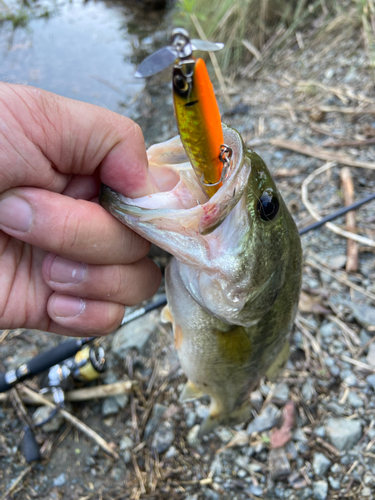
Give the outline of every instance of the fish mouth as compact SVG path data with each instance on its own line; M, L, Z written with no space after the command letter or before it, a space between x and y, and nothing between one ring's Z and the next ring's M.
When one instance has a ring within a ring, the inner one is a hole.
M241 136L233 129L223 124L223 129L225 144L232 150L231 165L226 179L214 195L210 198L203 192L201 181L197 178L184 150L179 136L163 143L157 144L149 148L147 152L149 161L150 171L161 191L136 199L127 198L103 184L100 195L100 203L114 216L137 231L135 221L143 226L148 222L154 225L158 219L162 229L168 227L170 231L193 231L203 236L210 234L222 223L237 204L243 195L246 187L251 165L244 153L244 146ZM154 241L160 246L160 242Z

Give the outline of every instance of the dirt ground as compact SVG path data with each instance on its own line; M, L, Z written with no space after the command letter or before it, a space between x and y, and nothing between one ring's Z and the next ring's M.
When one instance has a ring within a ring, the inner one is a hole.
M205 416L207 400L182 405L177 401L185 378L179 366L168 326L161 324L158 315L137 320L142 329L152 324L151 333L146 343L116 356L111 335L100 344L106 349L108 366L105 383L132 380L138 382L129 394L105 403L98 399L71 404L68 410L112 445L117 457L112 457L71 424L65 423L55 432L38 431L37 436L44 453L41 463L27 464L20 449L24 424L17 414L14 396L0 400L0 499L68 499L77 500L126 499L283 499L367 499L375 497L375 353L372 342L375 331L375 214L373 201L355 214L356 233L367 239L357 244L358 266L354 271L346 272L348 239L325 228L302 235L304 254L303 295L293 337L291 359L275 384L264 380L252 397L255 432L248 430L249 422L234 429L222 428L197 443L195 427ZM375 97L372 68L359 30L350 38L338 32L321 39L312 28L275 55L262 67L253 64L238 81L226 80L231 106L220 96L224 122L236 128L249 146L266 161L300 229L314 221L301 199L301 183L327 162L335 162L327 170L311 178L307 186L308 198L320 215L325 215L343 206L342 168L349 167L354 186L354 199L358 200L375 191ZM61 339L56 335L33 331L12 331L0 333L0 369L8 369L57 344ZM273 447L272 432L286 420L281 413L287 402L292 400L295 410L294 426L288 442L280 447ZM144 99L149 105L147 112L139 121L143 127L159 112L152 106L152 89L146 87ZM172 135L175 125L166 121L160 141ZM155 251L160 264L165 265L168 257ZM334 223L343 228L347 222L342 217ZM27 412L30 417L36 408L27 404Z

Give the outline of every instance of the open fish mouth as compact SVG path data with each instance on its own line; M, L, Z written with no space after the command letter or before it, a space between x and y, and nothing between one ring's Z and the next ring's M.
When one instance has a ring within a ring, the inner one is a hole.
M241 136L233 129L223 125L225 142L232 150L231 166L227 178L219 190L209 199L203 190L201 182L197 178L184 150L179 136L165 142L151 146L147 152L150 166L150 171L162 191L133 200L118 193L103 185L100 197L100 203L113 215L132 227L133 218L137 217L137 228L139 233L139 224L155 223L156 219L160 219L159 229L163 229L166 225L171 232L184 230L202 235L208 235L221 224L243 196L250 171L250 163L244 156L244 149ZM147 238L153 241L152 236L148 233ZM158 237L157 245L163 246Z

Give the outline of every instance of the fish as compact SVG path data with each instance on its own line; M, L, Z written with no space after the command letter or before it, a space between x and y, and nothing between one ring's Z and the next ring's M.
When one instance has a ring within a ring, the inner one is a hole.
M266 165L259 155L246 147L240 134L234 129L222 124L224 142L232 152L230 169L220 188L210 197L204 192L178 136L168 141L152 146L148 151L150 171L156 180L166 190L133 200L103 185L100 196L100 204L115 217L141 235L174 256L165 271L165 284L168 303L161 316L173 324L174 342L182 368L188 380L180 396L181 403L207 394L210 398L209 412L199 429L199 438L221 425L233 425L249 420L251 416L249 397L263 376L274 378L288 359L290 338L297 309L301 285L302 255L300 239L296 225L284 202Z
M221 186L221 177L223 165L220 155L222 146L224 142L220 113L213 87L204 60L200 59L189 58L188 60L177 60L174 66L172 76L173 99L176 119L180 137L187 154L198 179L203 179L202 188L210 198Z

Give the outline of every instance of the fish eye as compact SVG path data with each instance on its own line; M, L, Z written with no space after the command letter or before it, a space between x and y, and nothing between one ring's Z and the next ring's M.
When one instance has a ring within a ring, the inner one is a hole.
M269 221L273 219L277 214L279 210L279 203L278 199L275 195L271 189L269 189L264 191L259 200L257 206L257 210L259 215L261 219L265 221Z

